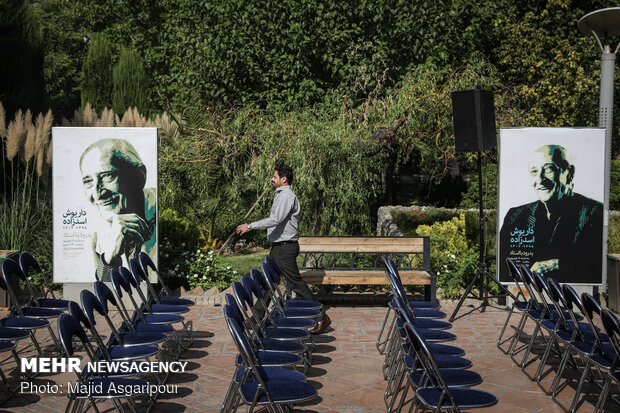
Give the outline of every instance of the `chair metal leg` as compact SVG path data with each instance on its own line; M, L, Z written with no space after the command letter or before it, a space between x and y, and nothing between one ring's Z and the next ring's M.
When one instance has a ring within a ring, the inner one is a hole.
M396 315L393 316L388 330L385 337L385 340L381 341L383 336L384 331L389 319L389 317L392 311L391 307L388 307L385 317L381 326L379 334L376 343L376 347L379 353L379 354L383 355L393 328L395 324L396 319Z
M513 338L514 334L506 339L502 340L504 334L507 328L509 321L511 317L514 312L515 304L514 306L514 302L509 312L502 329L499 336L497 340L497 346L504 354L508 354L508 349L504 349L503 350L502 345L508 341L512 338Z

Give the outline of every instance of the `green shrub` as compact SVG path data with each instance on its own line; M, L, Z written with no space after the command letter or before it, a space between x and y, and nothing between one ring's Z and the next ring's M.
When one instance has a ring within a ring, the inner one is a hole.
M237 271L232 270L231 266L226 265L221 263L219 255L212 250L206 252L202 250L197 250L189 267L190 272L186 277L187 283L190 289L200 286L206 290L216 286L221 291L226 289L235 281L239 278Z
M620 215L610 215L609 219L608 240L608 253L620 253Z
M462 213L448 221L438 222L431 225L420 225L415 232L421 236L429 236L431 240L431 272L437 276L437 286L443 289L445 297L458 297L462 286L467 284L476 273L478 253L471 245L466 236L465 214Z
M204 245L204 239L198 229L187 221L178 217L178 215L174 210L166 209L160 213L159 220L159 235L160 239L159 248L159 267L160 273L165 282L170 288L174 289L183 284L186 275L189 274L189 268L193 254L191 252Z
M407 236L420 236L416 231L419 225L431 225L436 222L448 221L459 214L455 210L451 210L432 208L424 208L422 209L413 209L405 211L399 210L394 210L392 213L392 218L402 233Z
M609 208L611 210L620 210L620 160L612 160L611 164L610 177L610 185Z

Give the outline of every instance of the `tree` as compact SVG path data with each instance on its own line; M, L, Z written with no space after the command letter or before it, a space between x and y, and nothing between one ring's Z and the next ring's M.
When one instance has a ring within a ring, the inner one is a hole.
M101 111L105 108L112 106L112 76L113 52L111 44L104 34L94 34L91 38L88 50L82 66L81 81L81 95L82 107L89 103L97 111ZM124 113L125 109L117 113Z
M136 107L144 115L148 117L150 101L149 102L150 84L149 79L144 68L143 62L138 52L124 47L121 51L119 59L113 70L113 94L112 98L114 111L118 113L123 113L127 108Z
M0 100L4 104L7 114L12 115L19 109L37 111L42 111L45 106L45 99L43 79L43 48L41 32L38 18L32 11L29 0L7 0L2 3L0 14L0 74Z

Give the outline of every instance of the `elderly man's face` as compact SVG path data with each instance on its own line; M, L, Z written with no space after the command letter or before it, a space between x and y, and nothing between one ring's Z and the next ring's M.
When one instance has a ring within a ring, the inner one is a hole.
M112 158L110 153L103 153L97 148L93 148L90 152L85 155L81 164L82 181L87 197L92 204L97 207L102 216L107 220L111 220L113 214L121 214L127 207L127 197L123 192L119 183L119 172L117 168L112 165Z
M570 183L569 171L561 168L554 163L549 152L545 151L540 152L538 151L533 154L529 164L529 172L533 179L533 186L540 201L545 203L551 200L556 200L562 198L568 191L567 185Z

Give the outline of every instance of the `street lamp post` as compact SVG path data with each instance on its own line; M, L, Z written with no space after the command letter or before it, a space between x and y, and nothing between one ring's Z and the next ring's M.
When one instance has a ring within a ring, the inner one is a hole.
M620 35L620 7L615 7L594 11L582 17L578 23L578 30L587 35L593 35L602 53L599 110L599 126L606 129L605 136L605 184L604 207L605 214L604 223L604 251L607 251L609 216L609 198L612 136L613 116L614 74L616 57L620 44L611 52L610 37ZM603 287L606 282L606 260L603 260Z

